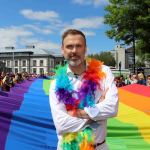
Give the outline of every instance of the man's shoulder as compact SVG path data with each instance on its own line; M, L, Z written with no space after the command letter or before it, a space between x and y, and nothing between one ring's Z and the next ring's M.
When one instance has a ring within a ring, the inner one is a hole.
M57 80L53 79L50 84L50 90L53 90L55 88L56 84L56 81Z
M109 66L105 65L102 65L102 71L105 72L111 71Z
M109 78L114 77L114 76L109 66L105 65L102 65L102 71L105 75L106 79L108 76Z

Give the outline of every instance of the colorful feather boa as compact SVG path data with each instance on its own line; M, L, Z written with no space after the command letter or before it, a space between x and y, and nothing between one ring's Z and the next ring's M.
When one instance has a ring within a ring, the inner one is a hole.
M84 107L89 107L87 106L93 107L95 104L95 91L100 88L100 81L105 75L101 70L102 65L103 63L94 59L87 58L87 68L83 75L83 81L81 87L79 87L78 91L75 91L68 77L67 73L67 69L68 65L62 66L64 67L59 67L56 72L56 94L58 98L59 102L61 102L65 104L66 108L67 111L71 110L75 113L73 114L76 115L76 110L79 109L84 109ZM93 132L91 128L88 127L83 130L75 133L68 133L64 135L63 136L62 145L62 149L65 150L93 150L94 137ZM77 95L74 98L73 95Z

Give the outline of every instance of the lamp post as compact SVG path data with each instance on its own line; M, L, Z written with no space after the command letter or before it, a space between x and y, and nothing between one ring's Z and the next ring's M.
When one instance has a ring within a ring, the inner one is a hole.
M121 60L119 63L119 67L120 77L121 75Z
M14 61L14 47L10 47L12 48L12 58L13 56L12 61L12 72L15 73L14 64L15 66Z

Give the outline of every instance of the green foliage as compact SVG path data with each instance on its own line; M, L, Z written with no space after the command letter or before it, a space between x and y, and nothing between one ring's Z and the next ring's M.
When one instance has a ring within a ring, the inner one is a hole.
M150 53L144 53L146 54L139 53L138 58L136 63L136 67L145 67L145 63L146 61L149 65L150 63Z
M88 57L94 58L103 62L104 62L105 65L111 66L115 66L116 63L114 58L111 52L100 52L102 53L97 54L99 53L89 55Z
M137 42L136 49L143 52L144 53L150 53L150 6L150 0L109 0L110 2L109 4L105 9L107 13L105 16L105 23L109 25L111 29L106 32L107 36L116 40L117 41L124 41L126 45L127 44L131 44L133 41L133 37Z
M145 65L143 61L138 60L136 63L136 67L138 68L141 67L145 67Z

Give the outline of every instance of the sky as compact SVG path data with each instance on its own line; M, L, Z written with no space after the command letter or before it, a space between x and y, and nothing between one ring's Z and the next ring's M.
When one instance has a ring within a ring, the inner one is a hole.
M106 51L114 49L116 43L113 39L109 39L106 35L105 32L109 29L108 25L104 24L104 15L107 13L104 9L107 4L108 6L108 0L0 0L0 48L8 47L9 46L13 46L17 49L24 48L29 45L33 45L37 48L47 49L48 50L52 50L56 52L60 52L61 44L61 36L63 32L67 29L72 28L78 29L84 32L87 38L87 42L88 52L90 54L94 53L98 53L102 51Z

